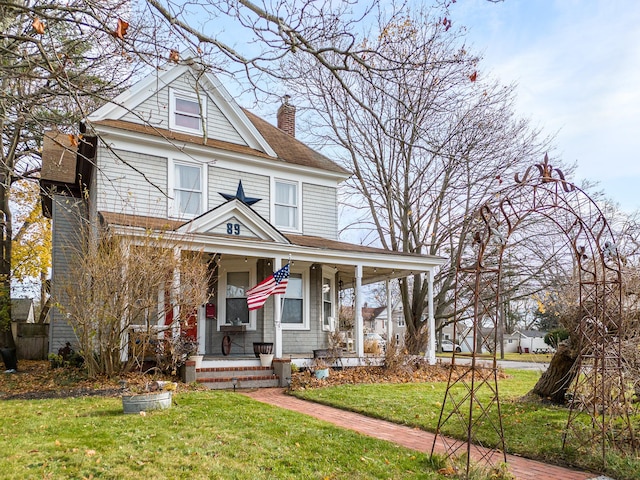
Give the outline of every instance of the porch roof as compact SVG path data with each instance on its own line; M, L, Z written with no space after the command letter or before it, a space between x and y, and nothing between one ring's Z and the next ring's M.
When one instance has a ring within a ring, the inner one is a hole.
M294 262L323 265L334 269L345 287L351 287L354 279L356 266L362 266L362 283L367 284L429 271L446 262L443 257L410 253L394 252L379 248L361 245L309 235L283 234L290 243L286 243L256 238L232 237L209 232L203 233L180 233L176 231L184 222L172 221L167 219L101 212L102 218L120 234L131 236L143 236L148 229L163 231L165 235L164 241L188 249L195 249L227 256L258 258L279 258L286 259L289 255Z

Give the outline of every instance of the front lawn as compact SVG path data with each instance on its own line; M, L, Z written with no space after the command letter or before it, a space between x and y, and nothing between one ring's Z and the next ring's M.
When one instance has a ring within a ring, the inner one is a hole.
M592 456L562 451L562 436L567 420L567 409L559 407L519 401L535 384L539 377L539 372L508 370L509 378L498 381L504 433L507 452L562 465L571 465L588 470L595 469L601 462L601 456ZM342 385L323 388L302 390L294 392L296 396L371 416L431 431L436 431L447 382L431 382L427 383ZM608 474L619 480L637 480L640 469L640 459L622 457L612 453L608 461ZM442 430L444 434L461 438L467 438L461 424L447 422ZM480 430L479 438L490 444L496 440L488 429ZM498 416L493 408L494 421Z
M302 479L389 479L445 479L435 472L426 455L338 428L306 416L256 402L240 394L207 391L178 393L172 408L140 415L124 415L120 398L93 397L39 400L6 400L1 402L0 433L1 438L0 475L3 479L95 478L108 479Z

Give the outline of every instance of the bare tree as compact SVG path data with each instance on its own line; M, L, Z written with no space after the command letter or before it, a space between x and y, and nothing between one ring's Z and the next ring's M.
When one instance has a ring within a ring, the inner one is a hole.
M314 134L325 133L321 141L333 145L353 175L349 188L350 207L360 215L351 226L374 234L372 241L389 250L448 256L451 262L437 275L436 317L440 326L453 318L452 302L457 261L473 234L470 215L499 188L502 181L540 156L549 143L513 114L513 89L482 78L478 71L478 58L468 51L458 36L423 10L389 22L383 22L364 44L382 55L376 60L393 59L378 68L387 72L383 75L363 70L344 77L350 91L363 102L355 102L332 76L308 63L288 63L289 70L297 69L299 76L291 87L310 99L311 107L320 113L318 123L313 126ZM399 283L412 351L424 349L424 312L428 286L419 275Z
M0 0L0 121L2 128L2 156L0 163L0 204L2 231L0 242L0 346L14 347L10 331L11 241L14 236L10 202L10 185L18 179L36 179L39 171L44 131L55 129L68 133L74 143L80 141L79 121L98 106L114 98L141 70L158 68L167 62L179 60L179 53L190 46L195 61L200 62L204 68L236 80L257 94L274 92L273 82L290 77L279 68L278 60L290 56L309 58L330 72L339 84L344 72L354 68L374 69L376 52L355 42L355 30L377 7L377 1L362 9L356 2L339 2L335 4L311 0L292 6L290 2L280 1L262 5L248 1L233 2L213 0L189 2L147 0L134 6L123 0ZM394 16L403 6L388 5L388 15Z
M54 126L78 138L77 121L97 105L113 98L115 93L143 68L160 68L165 62L179 60L179 52L190 46L193 58L207 69L239 82L258 97L278 95L277 82L294 78L298 73L280 69L280 60L292 58L297 62L307 62L324 71L350 102L369 114L369 121L386 131L386 121L351 82L354 76L377 89L385 87L379 80L397 71L407 71L415 65L423 67L430 64L429 58L421 54L418 43L407 57L395 55L405 39L401 36L387 35L385 41L369 44L361 41L363 31L378 15L389 24L399 23L406 4L374 1L363 7L361 1L329 2L309 0L293 4L284 0L262 4L249 1L200 0L187 3L175 0L149 0L133 5L123 0L0 0L0 48L2 52L0 102L3 138L2 167L0 171L0 209L4 214L0 272L5 290L2 312L8 311L12 227L7 194L12 179L37 176L42 132ZM12 341L5 328L2 343ZM403 91L393 92L402 103Z
M156 361L156 354L167 359L169 367L174 370L181 356L189 352L176 351L185 331L193 327L196 309L205 302L209 276L206 257L196 252L177 252L161 238L149 236L136 240L113 236L107 232L98 242L81 242L86 246L85 250L76 252L73 262L74 277L63 288L63 295L58 306L66 314L78 337L81 351L90 375L112 375L140 367L148 356Z

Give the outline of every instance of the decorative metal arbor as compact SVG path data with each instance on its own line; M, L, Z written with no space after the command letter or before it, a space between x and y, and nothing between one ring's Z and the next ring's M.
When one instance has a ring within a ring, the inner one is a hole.
M432 450L432 455L438 442L442 443L449 458L466 457L466 477L472 462L506 462L505 443L498 386L497 346L502 325L500 309L504 276L505 249L517 230L526 229L532 217L541 218L562 233L573 254L573 275L577 282L579 326L572 340L578 349L578 357L573 367L575 377L567 396L570 402L568 419L563 437L563 448L581 449L598 445L605 465L607 449L629 446L635 451L636 441L629 415L631 386L625 379L621 353L624 330L622 312L621 264L613 234L601 210L586 193L565 179L561 171L553 167L545 154L544 162L529 168L521 178L516 174L514 184L504 188L480 208L472 221L472 241L459 257L455 298L454 338L457 338L457 325L466 320L472 335L471 353L453 352L452 366ZM457 428L466 432L466 441L452 441L443 435L443 430L453 431ZM478 439L479 427L490 432L486 446Z

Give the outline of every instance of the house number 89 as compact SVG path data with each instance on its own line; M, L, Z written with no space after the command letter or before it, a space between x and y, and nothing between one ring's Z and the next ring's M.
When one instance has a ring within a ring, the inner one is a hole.
M240 235L240 224L236 224L228 223L226 224L227 230L227 234L232 235Z

